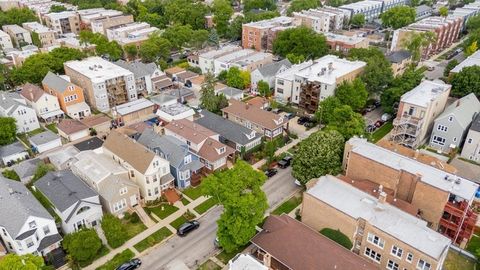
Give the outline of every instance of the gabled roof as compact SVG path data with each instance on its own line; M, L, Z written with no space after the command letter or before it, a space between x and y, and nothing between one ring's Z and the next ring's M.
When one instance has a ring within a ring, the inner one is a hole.
M1 147L0 148L0 158L9 156L15 154L23 152L26 152L26 150L23 144L18 141L15 142Z
M278 72L282 66L287 66L285 67L289 68L293 65L292 64L288 59L283 59L283 60L276 62L271 63L258 68L258 70L264 77L268 77L275 76Z
M172 136L165 135L161 136L157 133L151 128L148 128L141 134L137 141L141 144L153 151L155 148L159 148L164 154L172 166L178 167L182 163L185 156L189 154L188 151L188 145L179 140Z
M20 95L26 99L32 102L36 102L37 101L45 94L46 94L39 86L31 84L32 83L28 83L26 84L25 84L20 92Z
M4 109L8 115L9 115L19 106L31 108L27 106L25 101L20 94L19 94L15 92L8 92L2 91L0 94L0 107Z
M88 130L88 127L80 121L75 119L62 119L57 125L57 129L63 132L68 135L76 133L81 131Z
M475 131L480 132L480 114L477 114L477 115L473 121L471 126L470 129Z
M234 149L222 143L211 138L207 138L205 142L200 149L197 154L204 159L212 163L215 162L220 159L228 156L231 154L236 153ZM224 148L224 152L220 154L220 149Z
M461 98L450 105L438 116L436 120L442 119L447 117L453 115L458 122L463 128L464 130L471 124L474 117L480 110L480 102L477 98L474 93L470 93L470 94Z
M174 120L164 127L168 130L196 144L201 143L209 137L217 135L218 134L204 127L186 119L180 119L178 120Z
M42 81L42 84L46 85L53 90L57 91L55 92L63 93L71 83L60 76L53 73L49 71Z
M47 143L48 143L57 139L60 138L58 135L49 130L47 130L43 132L35 135L29 138L29 141L37 146L40 145Z
M118 60L118 61L114 63L119 66L132 72L133 73L135 78L141 78L154 73L157 68L156 64L154 63L144 63L140 61L137 61L127 62L123 60Z
M247 120L260 126L268 129L273 130L282 126L286 122L283 122L282 116L278 115L256 107L247 104L240 101L235 100L231 99L229 102L231 105L221 110L225 113L235 115L239 117Z

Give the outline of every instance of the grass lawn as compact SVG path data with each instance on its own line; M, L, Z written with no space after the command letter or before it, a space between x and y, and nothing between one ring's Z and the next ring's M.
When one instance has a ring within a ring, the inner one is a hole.
M172 205L168 204L161 204L161 205L153 207L145 207L144 210L149 214L153 213L158 217L161 219L164 219L178 210L178 208ZM163 211L162 209L163 206Z
M276 215L282 215L280 214L285 213L287 214L291 212L293 210L299 205L300 205L302 201L302 197L300 196L293 196L293 197L283 203L274 210L271 213L271 214Z
M218 200L212 197L208 199L207 200L196 207L194 209L197 213L202 214L204 213L214 206L218 203Z
M41 126L40 128L33 130L27 133L29 137L31 137L35 135L39 134L45 131L45 128L44 130Z
M100 250L94 258L90 261L79 263L78 264L79 266L83 268L89 265L96 260L108 254L111 251L105 246L103 244Z
M171 235L172 235L172 233L168 228L164 227L163 227L151 235L134 245L134 247L137 251L141 252L147 249L148 248L153 246L159 243Z
M17 138L21 141L26 145L29 147L31 147L31 145L27 138L27 135L24 133L20 133L22 134L17 134Z
M134 252L129 249L128 249L114 256L113 258L103 265L95 269L98 270L114 270L121 265L126 262L130 260L135 256Z
M374 143L378 142L378 141L384 137L393 129L393 125L392 122L387 122L382 126L370 135L370 140Z
M193 188L195 187L190 187L184 190L183 189L183 194L190 198L192 200L194 200L198 198L203 195L204 195L201 188L199 187Z
M51 123L51 124L46 125L46 128L55 133L58 133L58 131L55 123Z
M188 219L182 215L183 216L181 216L172 222L169 224L176 229L177 229L184 223L188 221Z
M211 260L209 260L207 261L201 265L199 267L197 270L221 270L222 268L214 262Z
M224 250L216 256L216 258L225 264L228 264L229 260L231 260L236 254L241 253L244 249L248 247L249 244L246 245L238 248L237 249L230 253L228 253Z
M190 202L188 199L184 198L181 199L181 200L184 206L188 205Z
M129 220L123 219L122 218L122 223L124 224L127 231L128 239L130 239L136 235L147 229L147 228L141 221L134 223L130 222Z
M476 235L473 235L471 239L468 243L466 247L466 250L473 254L475 254L477 249L480 249L480 237Z
M475 268L475 262L472 260L456 252L457 251L450 250L447 255L443 268L445 270L474 270Z

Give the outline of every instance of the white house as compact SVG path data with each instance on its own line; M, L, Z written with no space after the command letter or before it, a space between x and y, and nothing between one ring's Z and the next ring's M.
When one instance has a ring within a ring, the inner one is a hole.
M154 89L153 84L151 80L166 74L160 70L155 63L143 63L140 61L127 62L122 60L118 60L115 64L128 70L133 73L136 84L137 93L143 93L151 94Z
M20 133L32 131L40 127L35 110L28 106L26 102L18 93L8 92L2 92L0 95L0 116L5 117L10 117L15 118L17 127L17 132Z
M276 75L285 71L292 66L291 62L287 59L285 59L280 61L271 63L258 68L251 72L251 78L252 92L258 94L257 88L259 81L263 81L267 83L272 89L275 84L275 77Z
M13 45L10 36L6 33L4 31L0 30L0 50L11 49L13 48Z
M161 119L167 122L170 122L174 120L185 119L187 119L193 121L193 117L195 113L193 109L180 103L177 102L175 103L168 105L159 107L156 113Z
M84 228L91 228L99 225L103 215L102 208L98 194L70 171L65 170L63 171L48 172L46 175L35 182L34 187L40 191L49 201L52 205L55 212L62 219L62 230L66 233L72 233Z
M35 198L32 194L21 182L10 180L0 176L0 218L0 238L6 246L8 252L20 255L31 254L45 256L55 249L59 248L62 238L58 233L54 218L46 210Z
M29 138L28 139L32 147L35 152L42 153L61 146L62 145L61 138L50 130L47 130L43 132L35 135Z
M20 94L26 101L28 105L32 107L40 118L47 122L53 121L63 117L64 114L60 107L58 100L56 97L45 92L39 87L33 84L27 83L23 87Z
M25 159L29 156L27 151L23 145L23 144L17 141L11 144L0 147L0 152L1 164L8 166L16 162L17 161Z

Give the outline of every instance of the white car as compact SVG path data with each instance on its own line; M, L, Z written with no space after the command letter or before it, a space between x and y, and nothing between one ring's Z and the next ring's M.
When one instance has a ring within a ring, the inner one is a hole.
M294 184L295 182L295 185L302 187L303 186L301 182L299 180L295 179Z
M385 113L381 116L381 120L385 122L391 119L392 117L390 114L386 113Z

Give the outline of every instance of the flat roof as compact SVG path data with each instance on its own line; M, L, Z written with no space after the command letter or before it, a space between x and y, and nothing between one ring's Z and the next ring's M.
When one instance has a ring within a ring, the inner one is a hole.
M129 171L103 153L97 153L92 150L89 150L78 153L75 157L79 160L71 165L76 168L86 177L97 184L101 181L113 174L117 175L129 173L127 172Z
M226 45L226 46L216 49L200 54L199 53L199 57L205 58L208 59L214 59L224 55L228 53L242 49L242 47L234 45Z
M143 98L135 100L117 106L113 109L120 115L125 115L141 110L146 109L150 107L153 107L155 104L149 100L144 98ZM153 109L152 112L153 114Z
M417 86L411 90L401 96L401 102L405 102L414 105L420 106L426 108L429 104L435 100L440 96L446 91L448 91L452 85L446 84L442 81L438 80L432 81L428 80L424 80Z
M52 20L56 20L64 18L67 18L73 16L78 16L76 12L74 11L62 11L64 12L50 13L44 15Z
M362 9L372 7L378 5L382 6L380 5L384 4L380 1L376 1L364 0L366 1L362 1L348 4L340 6L339 8L344 8L357 10L358 9Z
M25 29L15 24L13 25L4 25L3 28L5 30L9 30L15 34L26 33L28 33L29 32Z
M193 111L193 109L180 103L176 103L169 105L160 107L159 110L169 115L174 116L181 114L188 111L192 111L192 115L194 114Z
M449 72L455 73L459 73L464 67L476 66L480 66L480 51L477 51L459 64Z
M270 28L283 25L284 27L293 23L294 19L293 17L279 16L280 17L275 17L271 19L264 20L255 22L251 22L243 25L246 26L258 28Z
M24 23L21 25L25 28L27 28L34 32L39 33L54 32L51 29L37 22L26 22L28 23Z
M327 39L327 41L337 41L352 45L354 45L358 43L362 42L367 39L366 38L357 36L349 36L331 33L326 33L324 34Z
M100 57L91 57L81 60L77 60L65 62L64 65L74 70L91 79L95 83L99 83L111 79L123 76L133 75L133 73L128 70L123 68Z

